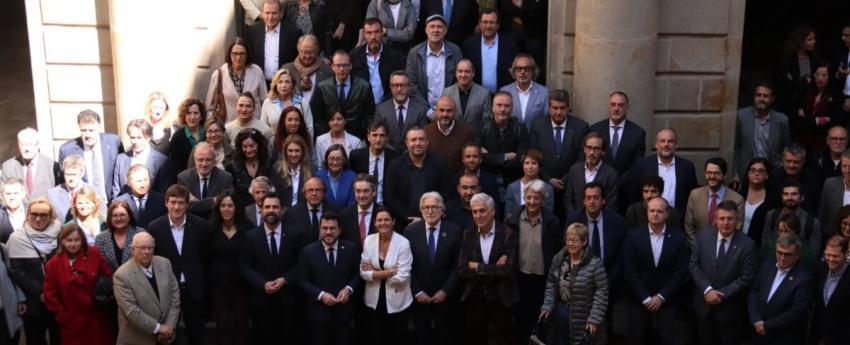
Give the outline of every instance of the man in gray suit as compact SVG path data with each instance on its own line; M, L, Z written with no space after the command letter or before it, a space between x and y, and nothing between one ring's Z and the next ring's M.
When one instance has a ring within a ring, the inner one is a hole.
M564 205L567 215L584 207L584 188L587 183L594 182L602 184L605 193L606 209L616 212L617 206L617 184L618 176L617 172L610 164L606 164L602 160L605 154L606 144L601 134L595 132L591 132L584 136L582 144L585 160L574 163L562 179L565 188L564 197Z
M153 255L156 241L146 232L140 232L134 236L131 244L132 258L117 269L113 277L113 287L115 299L118 306L119 330L117 344L149 344L170 343L175 340L177 322L179 321L180 307L180 290L168 259Z
M473 64L469 59L464 58L459 61L455 67L457 83L443 90L443 96L450 96L455 103L455 117L475 128L480 127L483 121L488 121L492 118L491 107L492 102L490 93L487 89L473 81L476 74Z
M754 276L754 264L755 244L747 235L736 231L738 220L738 207L733 201L727 200L720 203L715 214L714 226L697 232L696 241L690 260L689 270L695 286L693 303L697 318L698 333L701 345L719 344L724 345L740 344L741 336L741 326L746 324L745 314L747 297L746 291Z
M167 189L166 180L170 180L168 170L168 157L153 149L150 140L152 133L152 127L145 119L134 119L129 122L127 126L126 132L130 141L130 150L120 154L117 158L113 173L113 183L111 187L112 197L116 198L121 194L128 191L127 184L127 180L128 172L131 166L137 164L145 165L150 175L150 184L154 190L161 192Z
M445 18L439 14L434 14L427 17L425 21L425 29L427 40L411 48L407 56L406 71L416 92L416 97L427 101L430 109L434 109L439 98L443 93L443 89L455 83L455 66L462 57L461 48L454 43L444 40L447 32L447 26Z
M215 150L213 146L205 142L202 142L196 145L194 152L195 167L186 170L177 175L178 183L187 188L190 192L189 212L200 217L209 217L214 205L214 197L225 190L233 188L232 174L219 168L215 167Z
M499 90L508 92L512 95L513 103L512 116L518 119L526 128L530 128L532 121L538 117L546 115L548 108L548 91L546 87L533 81L539 73L539 69L534 59L529 55L522 53L517 55L514 59L510 71L516 81L512 83L504 86Z
M18 178L23 181L27 197L31 199L39 197L46 197L48 189L55 186L57 181L59 181L59 166L51 158L39 153L39 134L35 129L28 127L18 132L17 136L17 140L19 155L11 158L2 163L2 174L6 179L11 178Z
M790 137L789 121L786 115L771 108L775 98L773 85L767 82L763 82L756 85L753 106L742 108L737 112L733 160L735 169L733 180L738 181L742 178L746 178L746 170L751 159L755 157L762 157L768 159L774 167L780 167L782 163L782 150L791 142Z
M386 127L389 145L394 149L400 151L404 150L404 137L407 129L414 127L423 127L428 124L428 119L426 115L428 111L428 105L414 97L410 97L410 77L405 71L399 70L393 72L390 77L390 86L392 95L391 99L385 101L377 105L375 117L376 122L380 121L386 124Z
M823 225L823 229L829 229L823 234L825 239L830 235L834 234L839 227L834 225L841 221L836 218L839 210L842 206L847 205L850 198L850 191L847 190L850 188L850 150L846 150L841 154L840 163L841 176L836 176L826 179L824 183L820 200L818 213L818 217Z

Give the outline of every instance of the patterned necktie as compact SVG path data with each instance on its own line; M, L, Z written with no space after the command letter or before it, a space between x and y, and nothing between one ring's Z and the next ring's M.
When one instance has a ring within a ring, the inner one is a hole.
M618 126L612 126L613 130L614 130L611 147L612 159L616 159L620 142L620 138L619 131L620 127Z

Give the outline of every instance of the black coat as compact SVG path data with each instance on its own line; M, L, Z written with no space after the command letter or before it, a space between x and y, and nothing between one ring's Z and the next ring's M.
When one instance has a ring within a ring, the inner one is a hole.
M491 301L498 301L506 307L511 307L517 302L519 297L515 279L515 273L518 264L517 249L518 233L508 226L496 222L495 229L495 235L487 264L484 263L480 247L479 236L477 228L472 228L464 230L458 262L458 271L465 284L464 290L461 296L462 303L470 294L479 294L485 299ZM478 262L478 268L474 271L467 266L469 261ZM507 257L506 263L498 266L497 262L502 255Z
M623 254L623 260L625 280L630 288L627 294L633 302L642 304L644 299L659 294L665 299L663 306L670 306L674 308L686 308L689 296L686 283L689 279L688 267L690 254L687 241L682 230L667 227L665 231L661 254L657 265L655 264L649 235L649 230L647 226L642 226L627 231Z
M319 233L314 231L312 225L310 212L306 201L299 202L287 211L284 220L284 224L302 233L298 236L302 241L302 247L319 239ZM321 205L321 213L332 211L337 211L336 207L329 203L323 202Z
M384 44L380 54L378 69L384 93L381 102L390 99L392 95L389 80L391 73L398 70L404 70L406 63L406 57L394 49ZM370 81L369 68L366 56L367 44L363 44L351 50L350 54L352 67L351 74L364 80Z
M637 160L633 166L621 177L618 189L620 196L618 199L622 210L629 205L640 200L641 193L640 188L640 180L645 175L658 176L658 157L655 153ZM692 190L697 187L697 183L695 169L693 163L689 160L677 155L675 158L675 169L676 181L675 202L674 206L681 216L686 213L687 201Z
M519 53L519 49L511 37L499 34L498 37L496 72L497 90L506 85L512 83L514 80L509 71L514 58ZM462 53L464 57L471 60L475 70L475 75L474 79L475 83L482 85L482 75L485 73L493 73L493 71L483 71L482 57L481 52L482 36L479 34L468 37L462 44Z
M565 175L571 165L575 163L582 155L583 150L581 144L582 138L588 133L589 129L588 124L583 120L573 115L569 115L563 125L565 127L562 136L562 143L563 147L561 156L556 155L554 132L550 116L540 116L534 119L529 130L529 138L530 147L540 150L544 157L540 169L540 177L545 181L551 178L560 178Z
M356 296L362 283L359 275L360 253L355 245L345 240L338 240L338 247L335 253L336 262L334 267L330 266L322 242L316 241L303 248L298 259L298 282L302 290L306 294L307 308L307 316L311 322L324 322L333 319L351 319L356 305L363 302L351 298L348 303L331 306L326 306L318 299L321 291L336 295L347 286L353 290L352 296Z
M457 268L458 258L460 247L462 230L456 225L443 219L440 223L439 237L434 262L430 260L427 244L427 232L424 220L410 225L404 229L404 236L408 239L413 259L411 274L411 293L415 295L422 291L431 296L439 290L444 291L449 296L457 296L459 279Z
M811 344L816 344L818 341L822 341L824 345L833 345L846 344L847 340L847 330L850 329L850 318L847 317L847 311L850 310L850 269L846 269L839 280L831 296L828 304L824 305L824 287L829 270L825 264L819 263L815 269L814 280L815 285L814 290L814 317L812 323L812 340Z
M129 205L135 221L135 226L146 229L152 221L167 214L167 208L166 210L164 195L158 192L150 191L147 196L147 200L144 206L145 210L144 214L140 217L138 207L131 193L122 194L115 199L126 201Z
M280 25L279 42L278 65L276 70L286 63L293 61L298 54L296 47L298 39L302 34L301 30L289 23L282 21ZM258 22L248 28L247 36L249 52L253 59L247 62L254 63L262 69L265 69L264 60L265 38L266 27L264 22Z
M776 262L768 259L763 265L750 290L748 306L750 325L754 324L759 321L764 321L764 326L767 336L755 335L754 339L756 344L787 345L803 344L807 328L808 311L811 303L813 283L811 276L799 263L790 269L787 275L780 284L768 302L768 297L777 271Z
M525 154L529 147L529 134L527 129L515 117L510 117L508 124L503 133L493 121L484 122L480 127L476 129L476 144L485 149L489 152L482 155L482 169L486 170L492 173L503 176L505 186L523 176L521 160L521 156ZM509 160L505 160L504 153L512 152L517 154L516 158Z
M447 25L448 31L445 36L445 39L460 46L466 38L473 34L474 30L477 25L479 16L479 10L477 1L473 0L453 0L453 6L450 20ZM430 15L437 14L443 15L443 0L421 0L420 25L424 31L425 21Z
M208 220L187 213L185 217L184 234L182 245L182 252L177 249L171 230L169 216L163 216L151 222L146 230L156 241L155 254L170 260L175 278L179 283L181 272L184 276L187 288L195 301L204 301L206 285L205 280L206 266L208 262L209 236L210 232Z
M362 246L359 228L359 208L357 204L344 208L340 213L342 231L340 235L340 238L351 242L357 246L358 250L362 252ZM369 217L370 218L369 227L367 230L367 235L376 232L375 223L376 211L377 205L374 203Z
M605 119L594 124L590 127L590 131L599 133L603 138L606 144L606 152L604 156L604 162L614 167L620 177L638 160L645 156L646 152L646 133L644 129L630 120L626 119L619 132L619 142L618 153L615 159L611 149L611 145L610 126L609 119Z
M239 261L239 266L242 278L247 282L249 289L249 299L251 307L255 309L263 309L284 306L290 306L294 304L298 293L297 280L298 256L302 247L301 232L294 228L284 225L281 229L278 256L274 258L271 254L266 233L264 226L253 228L245 233L244 244ZM271 295L264 293L264 283L282 277L286 280L286 284L277 292Z

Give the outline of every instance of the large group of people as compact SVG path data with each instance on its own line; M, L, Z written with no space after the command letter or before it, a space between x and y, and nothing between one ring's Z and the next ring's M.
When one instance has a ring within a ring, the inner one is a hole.
M504 0L480 6L473 0L372 0L360 10L358 1L245 1L247 32L227 47L226 63L213 72L205 100L186 98L173 115L166 94L153 92L141 117L125 125L126 148L117 134L101 133L102 115L88 109L77 114L80 136L60 146L57 162L38 151L38 131L28 127L17 134L18 154L2 163L2 205L0 217L0 305L0 344L14 344L23 331L28 344L157 344L182 339L190 345L203 344L209 331L218 344L526 344L531 337L548 344L848 344L850 303L850 154L844 110L821 102L850 103L821 77L847 77L847 51L837 70L814 63L807 34L801 40L784 88L765 81L753 90L753 105L738 111L732 161L712 156L700 167L677 153L679 134L669 127L655 132L654 151L647 155L647 132L628 118L629 96L621 91L609 93L608 118L590 125L571 111L569 93L540 84L539 1ZM779 97L792 97L801 107L787 115L772 106ZM777 93L805 89L807 97ZM706 184L696 183L699 167ZM849 25L843 40L850 47Z

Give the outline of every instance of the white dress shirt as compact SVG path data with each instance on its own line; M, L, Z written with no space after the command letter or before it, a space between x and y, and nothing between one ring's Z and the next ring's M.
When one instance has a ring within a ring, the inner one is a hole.
M653 256L654 263L656 267L658 266L662 252L664 240L666 232L666 225L664 225L660 233L655 233L649 225L649 236L651 248Z
M593 242L592 222L595 220L597 221L596 230L599 237L600 250L600 259L604 260L605 256L604 229L602 211L600 213L594 220L591 216L586 214L587 219L588 237L588 245Z
M595 167L588 167L589 163L585 163L584 171L585 183L589 183L594 181L601 167L602 163L601 159Z
M662 163L660 158L658 158L658 176L662 178L664 182L664 190L661 196L667 201L669 205L675 205L676 187L676 176L675 165L676 161L675 156L668 166Z
M143 151L138 153L134 153L131 159L131 166L137 164L146 165L148 158L149 157L151 148L150 149L150 144L147 144Z
M276 27L269 31L266 26L264 45L264 64L263 69L266 80L271 80L278 69L279 65L280 30L281 26L279 22Z
M175 224L171 217L172 216L168 216L171 232L178 254L182 256L182 248L185 231L186 218L184 214L181 224ZM185 281L185 276L181 271L181 275L179 280L181 283Z
M774 294L788 274L791 268L791 267L786 269L782 269L777 265L777 271L774 278L769 292L767 301L769 302L772 298Z
M479 233L479 242L482 258L484 264L489 264L489 259L491 251L495 236L495 221L487 233L483 234Z
M276 243L279 254L282 243L281 244L282 223L279 222L275 228L270 230L266 224L263 224L265 230L265 234L268 244L270 251L272 245L270 237L270 233L274 233L274 238Z
M527 105L530 97L530 92L533 86L533 83L529 85L528 89L524 90L520 88L518 83L516 84L518 99L519 97L519 103L521 118L519 119L521 123L525 121Z
M846 183L845 181L844 187L842 203L842 207L843 206L850 204L850 187L848 187Z

